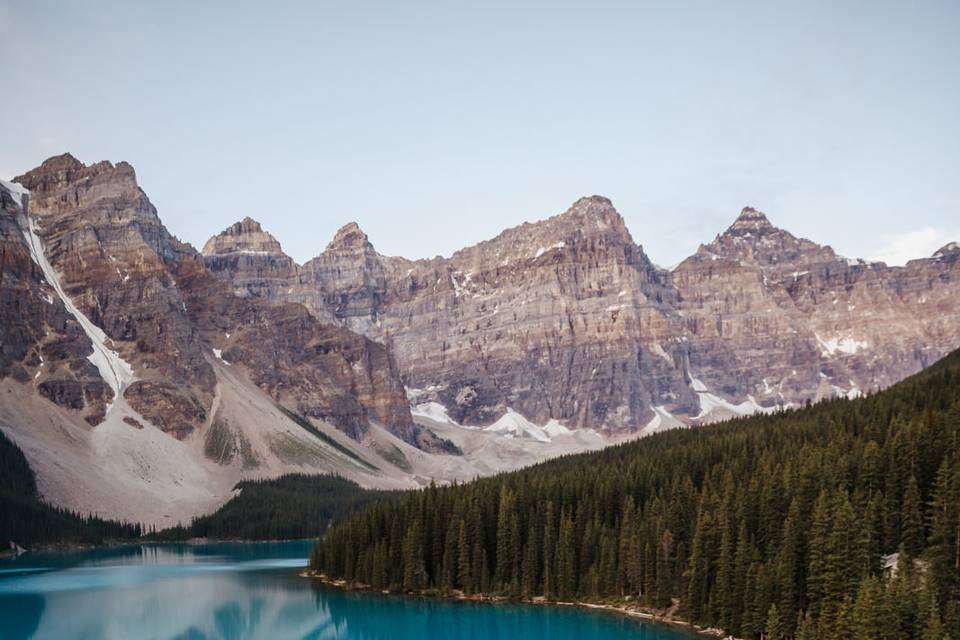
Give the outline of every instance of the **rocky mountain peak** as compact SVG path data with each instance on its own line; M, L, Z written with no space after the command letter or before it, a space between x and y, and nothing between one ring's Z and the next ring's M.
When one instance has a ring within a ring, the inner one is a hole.
M327 247L325 251L336 250L344 250L372 248L367 235L364 233L356 222L350 222L339 229Z
M797 265L812 262L833 260L837 256L829 246L822 246L803 238L798 238L788 231L775 226L769 220L764 213L752 207L748 206L743 208L733 223L711 243L701 246L696 255L702 259L731 258L741 262L769 266Z
M263 230L260 223L249 216L245 216L242 220L234 225L234 228L239 228L240 231L247 232L259 232Z
M525 236L533 233L545 242L552 237L557 240L566 240L574 236L598 238L605 237L613 239L615 243L633 245L633 241L622 217L616 209L610 199L599 195L593 195L578 199L563 213L539 222L528 223L506 231L499 237L504 237L516 231Z
M575 201L571 207L571 209L593 208L598 209L612 209L613 207L612 201L607 197L595 194L595 195L582 197Z
M41 187L43 182L47 184L54 182L61 184L66 184L84 176L84 174L99 173L114 167L110 162L105 161L87 166L68 152L48 159L39 166L15 179L15 181L29 188Z
M960 255L960 245L956 242L950 242L942 247L931 256L934 258L938 258L955 257Z
M770 229L775 229L764 213L752 207L748 206L743 208L737 218L727 231L742 230L749 230L756 231Z
M259 222L247 216L242 220L235 223L217 235L209 239L202 249L202 255L206 257L217 255L239 254L262 255L279 255L283 253L279 242L269 233L263 230Z
M138 200L145 199L138 185L134 168L128 162L119 162L115 165L107 160L86 165L70 154L66 153L48 159L39 166L14 179L31 192L36 211L43 211L47 214L68 210L75 205L86 206L105 198ZM70 194L63 200L65 190Z
M613 227L626 229L622 218L613 205L611 200L603 196L594 195L578 199L561 217L568 218L577 218L599 228Z
M38 169L43 172L50 172L73 169L82 169L85 165L69 152L60 155L51 157L41 163Z

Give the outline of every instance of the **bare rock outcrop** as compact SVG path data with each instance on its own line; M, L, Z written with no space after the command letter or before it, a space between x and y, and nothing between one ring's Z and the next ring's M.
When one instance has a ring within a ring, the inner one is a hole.
M16 184L0 184L0 264L2 271L0 278L0 380L9 376L20 382L33 384L39 394L53 402L80 412L89 423L96 424L101 420L112 395L89 358L93 353L91 342L77 321L68 311L46 279L41 268L31 254L27 216L28 198Z

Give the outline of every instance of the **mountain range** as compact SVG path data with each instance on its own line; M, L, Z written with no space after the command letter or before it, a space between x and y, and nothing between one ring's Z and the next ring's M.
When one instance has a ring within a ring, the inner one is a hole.
M344 226L320 255L300 266L281 250L280 243L249 217L209 240L202 251L205 265L240 297L303 304L317 319L349 328L389 348L415 405L463 426L488 426L513 411L539 426L555 421L569 428L592 428L608 433L633 433L671 420L690 423L797 405L840 394L851 395L886 386L929 365L960 343L957 295L960 251L955 243L903 267L843 258L830 249L773 226L764 214L747 206L728 229L669 271L655 266L634 240L608 198L595 196L578 200L568 211L546 220L509 229L493 239L459 251L448 258L414 260L380 255L355 222Z
M298 471L332 471L370 487L396 488L483 475L677 426L698 424L756 412L771 412L838 395L853 396L890 385L960 347L960 248L953 242L931 256L897 267L851 259L773 225L764 214L747 206L726 229L671 270L652 263L608 198L583 197L562 214L513 228L450 256L418 261L381 255L356 223L344 225L317 257L298 265L260 223L246 217L196 249L169 233L126 162L85 164L65 153L0 186L0 318L0 426L25 453L45 499L75 510L163 526L206 512L230 498L237 480Z

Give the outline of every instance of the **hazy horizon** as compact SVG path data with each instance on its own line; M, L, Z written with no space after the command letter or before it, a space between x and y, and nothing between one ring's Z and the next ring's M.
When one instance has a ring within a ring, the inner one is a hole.
M0 152L0 177L9 179L64 151L86 162L128 160L170 231L197 246L245 215L258 219L299 263L319 253L342 224L356 220L380 253L416 258L446 255L519 224L559 214L580 197L597 194L611 198L635 239L657 265L673 265L727 227L745 205L765 211L774 224L850 256L902 264L960 238L960 82L960 4L944 0L909 6L898 3L813 2L790 8L744 1L720 6L702 1L666 7L651 3L492 3L454 7L444 3L247 3L175 4L0 0L0 55L7 92L0 108L6 126Z

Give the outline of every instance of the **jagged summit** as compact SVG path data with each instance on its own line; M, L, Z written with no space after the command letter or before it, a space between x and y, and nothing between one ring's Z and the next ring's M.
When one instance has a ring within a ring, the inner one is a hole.
M223 236L240 236L252 233L259 233L263 231L262 225L253 218L247 216L228 227L218 235Z
M51 157L44 161L38 168L41 171L53 171L65 169L70 169L83 168L85 165L68 151L60 155Z
M752 207L748 206L742 209L739 215L734 222L728 229L728 231L741 230L751 230L772 229L774 228L767 217L764 213Z
M598 195L583 197L574 202L566 212L559 215L564 216L575 216L590 219L600 219L608 221L615 219L619 219L620 215L609 198Z
M595 194L595 195L581 197L572 204L570 209L580 209L593 206L593 207L612 208L613 206L612 201L607 197Z
M49 182L54 179L61 180L71 180L86 175L94 175L114 169L116 167L109 161L101 161L87 165L68 152L47 159L37 167L26 173L14 178L14 182L22 184L35 183L39 181ZM120 162L117 166L133 172L132 166L125 162Z
M773 225L764 213L750 206L745 206L731 225L710 243L701 246L692 258L696 260L712 260L722 257L743 262L770 266L797 265L834 260L837 256L831 247L818 244L804 238L797 237L788 231Z
M249 216L245 216L240 222L234 224L234 228L239 227L240 229L252 231L262 231L262 227L260 223Z
M564 212L541 221L528 223L506 230L498 238L506 236L520 230L525 234L535 231L541 233L546 237L550 235L569 236L572 232L587 235L612 233L622 237L626 241L632 244L625 222L609 198L598 195L580 197Z
M933 254L931 258L939 258L950 257L960 255L960 246L956 241L952 241L942 247Z
M371 245L367 236L362 230L356 222L350 222L341 227L327 246L325 251L336 250L365 248Z
M86 165L68 152L46 160L39 166L15 178L14 182L20 184L32 193L32 201L37 202L46 198L45 194L58 192L62 189L69 189L69 194L65 199L72 200L73 204L85 206L108 195L115 198L141 200L144 205L143 210L137 210L137 214L145 214L152 218L156 218L155 210L146 200L144 193L140 190L134 168L128 162L122 161L115 163L105 160ZM34 211L43 211L45 207L38 206ZM64 201L58 206L65 207L68 203ZM156 224L157 220L151 220L150 225Z
M209 239L201 251L202 255L207 256L235 254L276 255L283 255L280 243L269 233L264 231L260 223L248 216L226 228L219 234Z

